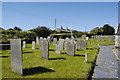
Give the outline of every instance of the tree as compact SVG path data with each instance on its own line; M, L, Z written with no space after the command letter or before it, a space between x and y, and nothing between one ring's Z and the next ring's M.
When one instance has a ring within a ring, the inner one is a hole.
M98 35L102 35L103 34L103 30L101 26L100 28L98 27L95 28L90 31L90 34Z
M15 30L11 28L10 28L7 30Z
M37 28L29 30L35 32L36 36L40 37L44 37L44 38L48 36L50 35L48 34L52 34L51 33L50 29L44 26L40 26L42 27L38 26Z
M109 24L105 24L102 29L103 29L103 34L106 35L113 35L115 33L115 29L111 26Z
M22 31L22 29L20 28L15 26L14 29L15 30Z

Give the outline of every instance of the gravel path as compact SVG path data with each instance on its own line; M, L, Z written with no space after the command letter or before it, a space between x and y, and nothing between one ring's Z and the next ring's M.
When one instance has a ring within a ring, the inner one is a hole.
M108 45L110 46L100 46L100 50L97 58L96 65L94 71L94 73L92 77L95 78L118 78L118 62L115 56L112 51L112 47L113 48L115 47L112 45Z

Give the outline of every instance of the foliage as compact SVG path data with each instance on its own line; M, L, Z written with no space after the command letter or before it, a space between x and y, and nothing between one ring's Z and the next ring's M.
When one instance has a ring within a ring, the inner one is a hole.
M50 35L51 33L50 29L44 26L40 26L42 27L39 26L38 27L30 30L31 31L35 32L36 36L40 37L44 37L44 38Z
M13 30L23 31L22 30L22 29L16 26L15 26Z
M106 35L113 35L115 33L115 29L111 26L107 24L106 23L103 27L103 34Z
M91 30L90 33L90 34L99 35L113 35L115 31L115 29L111 26L107 24L106 24L102 27L97 27Z

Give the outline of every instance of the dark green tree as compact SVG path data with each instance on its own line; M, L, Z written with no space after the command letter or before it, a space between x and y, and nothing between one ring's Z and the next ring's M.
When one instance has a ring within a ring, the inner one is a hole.
M94 28L90 31L90 34L98 35L102 35L103 34L103 30L101 26L100 28L98 27Z
M103 29L103 34L106 35L113 35L115 33L115 29L111 26L109 24L105 24L102 29Z
M22 31L22 29L20 28L15 26L14 29L15 30Z
M37 28L29 30L35 32L36 36L42 37L46 38L45 37L49 36L50 33L51 35L51 30L48 28L44 26L40 26L42 27L38 26Z

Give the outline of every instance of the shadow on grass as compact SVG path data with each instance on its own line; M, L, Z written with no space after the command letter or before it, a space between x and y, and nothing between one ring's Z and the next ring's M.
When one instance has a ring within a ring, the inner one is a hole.
M58 59L66 60L66 58L49 58L49 60L60 60Z
M21 52L24 53L35 53L33 52Z
M85 55L80 55L76 54L73 56L85 57Z
M88 50L93 50L95 48L85 48Z
M84 50L78 49L76 50L78 51L82 51Z
M56 51L53 49L49 49L49 51Z
M68 54L66 53L60 53L63 54Z
M54 70L48 69L44 67L39 66L39 67L30 68L24 69L23 70L23 76L32 75L41 73L52 72L56 72Z
M8 56L0 56L0 58L6 58L10 56Z

